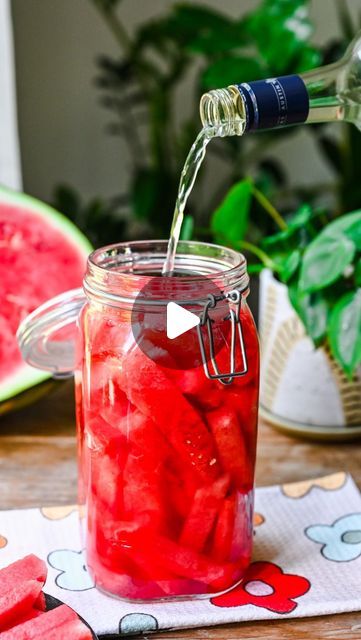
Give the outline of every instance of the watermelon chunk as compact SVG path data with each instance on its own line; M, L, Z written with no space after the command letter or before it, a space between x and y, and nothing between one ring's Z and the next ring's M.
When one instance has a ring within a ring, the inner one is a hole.
M209 380L205 375L203 365L202 366L187 370L182 371L171 369L167 370L167 375L179 388L186 397L189 400L202 410L210 411L218 407L222 402L224 391L222 386L218 383L215 384L213 380Z
M43 585L45 582L47 574L47 567L44 561L32 554L30 554L0 570L0 594L2 594L8 590L13 588L16 583L32 580L37 580Z
M123 492L121 466L122 457L114 455L112 458L108 455L104 454L102 450L98 451L95 450L90 452L89 456L90 478L85 481L91 481L92 497L98 508L98 518L100 514L106 508L112 512L114 519L121 516L123 505Z
M229 563L222 564L215 562L211 559L164 536L151 532L146 536L135 533L131 533L127 536L123 535L123 543L137 550L141 551L143 557L156 558L160 568L171 573L179 577L188 579L204 583L212 590L220 591L229 587L234 583L238 571L236 565Z
M2 634L2 640L33 640L43 637L47 640L52 637L52 631L60 634L54 637L64 638L65 629L69 631L68 640L72 639L79 636L74 636L71 632L74 626L74 630L81 629L85 629L88 635L78 637L92 638L90 631L79 619L76 613L66 605L62 605L58 607L40 615L41 616L18 625L8 631Z
M225 472L229 473L237 489L250 490L250 475L248 456L237 415L232 409L226 407L222 407L206 414L206 419L213 435L217 446L218 454Z
M90 630L82 621L78 619L63 625L56 629L54 629L46 634L46 640L92 640L93 636ZM34 636L34 640L38 638L38 636Z
M178 388L153 361L148 358L139 348L135 347L124 360L119 379L120 384L130 401L144 414L151 417L190 470L194 472L202 482L212 482L219 474L219 466L213 440L199 414L186 399Z
M212 552L212 556L218 561L225 561L230 558L236 514L237 499L235 493L225 499L219 513L215 529Z
M14 627L24 623L44 614L44 612L38 609L34 605L26 614L18 619L14 620L12 620L9 624L4 626L3 628L3 632L12 629L14 629Z
M0 240L1 250L0 273L1 290L0 307L0 404L0 414L16 406L16 400L9 400L20 394L19 402L25 403L24 394L28 389L28 400L35 396L35 390L29 392L30 388L41 383L50 377L49 373L32 368L24 363L17 345L16 334L19 324L28 313L50 298L67 290L81 286L87 256L91 250L91 245L75 226L66 218L48 206L30 197L0 187Z
M233 584L235 575L235 566L229 563L225 564L219 564L209 559L204 555L198 553L162 536L152 539L152 548L154 553L159 557L161 566L175 573L179 576L204 583L213 589L220 590L225 589Z
M42 583L36 580L28 580L30 581L16 583L14 581L12 588L8 588L4 594L1 590L0 601L0 632L12 622L16 623L17 620L25 616L33 606L38 597L42 587Z
M196 492L194 498L189 514L184 523L180 538L180 543L197 551L202 551L211 532L223 499L229 486L229 476L220 477L213 485L199 488Z
M154 460L154 469L151 468L151 458L147 458L146 451L143 456L139 456L134 453L130 453L124 469L124 506L126 514L131 514L135 522L142 519L144 515L149 515L152 524L156 529L161 525L163 514L163 509L160 485L160 471L156 460Z
M46 601L45 596L43 592L40 592L39 596L34 604L34 608L39 611L43 613L46 609Z

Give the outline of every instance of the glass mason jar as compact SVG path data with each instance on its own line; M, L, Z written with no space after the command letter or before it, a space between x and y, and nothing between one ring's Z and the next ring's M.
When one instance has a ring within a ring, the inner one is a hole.
M225 591L241 581L250 562L253 530L253 492L257 422L259 375L259 349L254 321L247 305L248 281L245 258L233 250L196 242L179 242L174 278L160 276L167 249L166 241L119 243L96 251L90 255L84 282L85 297L73 292L43 306L25 321L19 331L19 339L25 358L32 364L65 373L72 363L70 325L77 314L75 375L79 462L79 503L85 507L84 529L87 565L97 587L110 594L129 600L146 600L205 596ZM200 324L172 341L165 334L165 317L169 299L201 317ZM55 353L57 362L48 365Z

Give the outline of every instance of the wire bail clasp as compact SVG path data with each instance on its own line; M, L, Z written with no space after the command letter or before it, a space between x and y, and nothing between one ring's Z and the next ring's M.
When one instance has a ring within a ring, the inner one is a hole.
M245 347L241 323L240 313L242 297L242 291L236 289L220 296L209 294L201 316L200 323L197 327L198 336L204 370L208 379L217 379L221 384L226 385L231 384L235 378L245 375L248 371L248 367ZM231 324L230 366L229 372L220 372L216 360L212 324L213 320L209 317L209 310L215 308L218 302L227 299L230 305L230 310L224 320L230 320ZM242 371L235 371L236 359L236 342L238 336L242 359ZM202 327L207 327L207 331L209 342L209 359L207 356ZM210 371L210 362L214 371Z

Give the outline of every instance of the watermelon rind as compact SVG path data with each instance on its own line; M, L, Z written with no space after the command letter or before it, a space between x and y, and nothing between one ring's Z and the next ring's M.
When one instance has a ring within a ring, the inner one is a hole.
M93 249L92 245L82 233L71 221L48 205L26 194L17 192L0 185L0 203L4 203L16 206L21 206L33 214L43 219L47 225L64 234L69 242L74 245L75 249L86 258ZM24 363L19 367L9 377L0 383L0 414L16 408L16 396L29 389L38 385L52 377L48 372L39 370ZM10 399L14 400L8 408L3 408L2 403Z
M26 390L39 384L50 378L49 372L41 371L33 368L28 365L24 364L17 369L6 381L1 383L0 394L0 403L4 402L10 399Z
M88 255L93 249L92 245L79 229L70 220L46 203L42 202L31 196L11 190L6 187L0 186L0 202L17 205L21 204L30 211L45 219L46 223L58 230L62 231L69 239L74 241L74 246L79 249L84 251L84 255Z
M0 416L15 411L22 409L36 402L46 395L54 391L65 382L47 377L46 380L32 386L0 402Z

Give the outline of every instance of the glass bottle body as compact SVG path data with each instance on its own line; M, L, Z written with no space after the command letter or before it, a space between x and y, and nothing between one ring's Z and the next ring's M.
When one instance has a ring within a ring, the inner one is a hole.
M217 136L242 135L245 131L271 128L300 123L312 123L344 121L351 122L361 129L361 35L358 35L349 46L343 58L338 62L295 76L288 76L230 86L224 89L213 90L202 96L200 106L200 113L203 126Z

